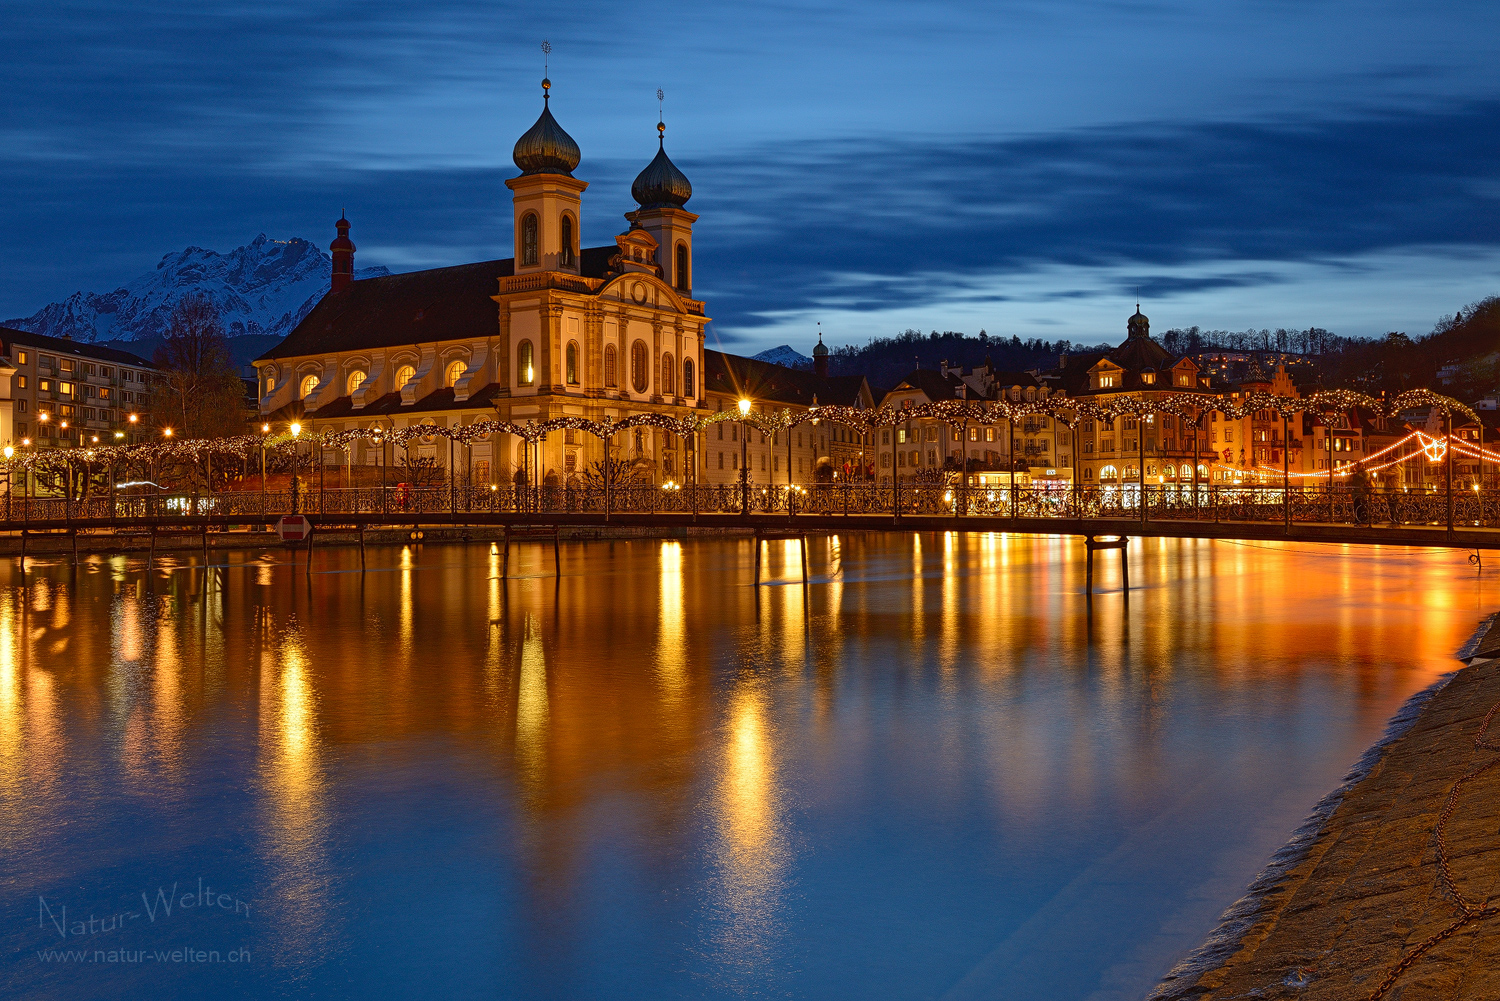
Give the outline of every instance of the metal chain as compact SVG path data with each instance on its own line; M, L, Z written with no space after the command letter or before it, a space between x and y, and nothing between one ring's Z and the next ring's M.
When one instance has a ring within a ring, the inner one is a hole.
M1435 828L1438 862L1442 885L1460 915L1449 925L1417 945L1397 963L1368 997L1366 1001L1379 1001L1391 988L1403 973L1414 965L1434 947L1471 923L1500 914L1500 906L1480 904L1468 901L1460 891L1452 872L1446 836L1446 826L1456 808L1461 791L1466 784L1500 763L1500 758L1492 758L1488 763L1472 768L1458 779L1450 791ZM1485 735L1500 707L1498 702L1490 709L1476 735L1474 745L1476 750L1500 751L1500 744L1485 740Z

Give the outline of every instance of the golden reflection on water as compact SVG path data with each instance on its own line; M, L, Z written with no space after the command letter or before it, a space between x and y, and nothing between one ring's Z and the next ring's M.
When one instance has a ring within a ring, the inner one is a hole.
M747 968L764 959L784 930L781 920L787 851L779 814L781 809L774 754L774 735L768 722L767 691L762 680L750 676L737 683L730 697L714 807L716 825L714 902L718 920L714 938L722 961Z
M332 935L333 925L325 911L331 878L326 859L326 796L319 721L319 703L302 628L294 622L266 637L260 652L260 783L267 801L263 816L266 859L274 875L275 892L268 895L289 938L311 944Z
M1129 604L1120 593L1119 553L1097 553L1093 607L1082 600L1083 560L1078 541L1012 533L814 536L807 545L812 586L802 587L799 543L766 543L776 584L754 590L743 540L635 541L570 546L565 576L502 580L499 547L370 548L371 573L314 573L255 559L189 586L184 572L158 578L165 595L148 594L136 569L117 585L101 572L69 585L43 574L0 595L0 801L39 840L66 797L69 773L89 772L175 818L171 789L234 786L240 761L259 800L247 822L272 877L263 897L289 940L326 941L343 879L331 836L398 822L363 812L358 782L419 784L440 757L443 777L500 818L495 852L530 882L518 921L541 925L571 900L588 897L592 843L604 838L639 878L691 898L684 936L742 972L778 955L797 901L808 814L830 815L883 794L871 763L886 754L922 780L910 794L960 814L979 798L984 819L1007 838L1044 837L1048 814L1115 796L1128 809L1159 796L1164 774L1181 758L1211 753L1239 716L1301 714L1302 730L1234 729L1239 741L1310 740L1344 765L1372 738L1403 699L1445 671L1491 600L1459 553L1144 540L1131 542ZM318 567L358 571L358 552L328 550Z
M548 728L550 710L548 691L547 666L540 622L536 617L528 614L525 620L515 724L515 750L518 778L530 796L539 800L545 794Z
M675 540L662 541L659 556L659 589L657 639L655 655L658 681L667 707L675 707L684 697L688 683L685 641L685 618L683 586L682 544ZM669 713L669 719L676 715Z
M23 736L21 692L21 668L18 662L17 638L20 626L17 620L15 594L0 595L0 796L8 799L15 795L21 779L23 764Z

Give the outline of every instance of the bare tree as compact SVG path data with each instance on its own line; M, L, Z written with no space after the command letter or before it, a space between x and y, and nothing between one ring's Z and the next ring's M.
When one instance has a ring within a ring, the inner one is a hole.
M206 296L198 295L181 299L169 315L162 345L156 351L154 361L165 377L165 409L172 414L177 432L189 437L214 437L244 433L246 420L243 385L237 374L218 311Z

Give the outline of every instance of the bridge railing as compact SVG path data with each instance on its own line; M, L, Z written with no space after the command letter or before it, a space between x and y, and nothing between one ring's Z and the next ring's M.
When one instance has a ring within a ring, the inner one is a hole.
M229 520L274 519L291 512L329 519L345 515L382 516L397 520L426 515L503 514L725 514L857 516L935 516L986 519L1075 519L1363 525L1372 526L1447 525L1449 502L1446 492L1398 492L1345 488L1183 485L1019 486L870 485L862 482L800 486L737 484L684 487L635 484L610 488L577 486L514 487L450 485L223 492L196 495L163 493L66 500L58 497L5 497L0 514L4 521L59 523L89 519L139 520L211 515ZM1453 494L1453 521L1457 527L1500 527L1500 496L1465 490Z

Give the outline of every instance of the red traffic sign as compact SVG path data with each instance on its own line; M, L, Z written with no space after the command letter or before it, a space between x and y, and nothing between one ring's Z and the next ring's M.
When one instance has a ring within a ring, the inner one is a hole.
M301 515L285 515L276 522L276 531L282 542L299 542L305 540L312 531L312 525L306 517Z

